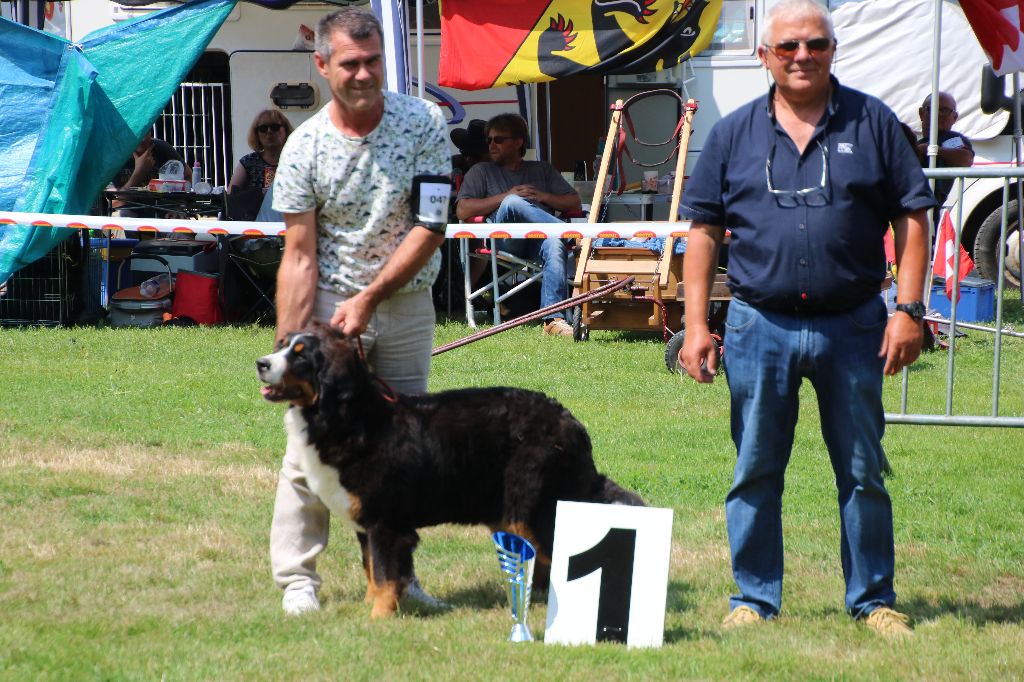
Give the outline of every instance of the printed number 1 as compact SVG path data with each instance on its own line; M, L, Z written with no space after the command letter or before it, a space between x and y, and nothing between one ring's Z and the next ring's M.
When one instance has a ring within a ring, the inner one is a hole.
M596 628L596 641L627 642L636 537L636 529L611 528L596 545L569 558L567 582L582 578L602 568Z

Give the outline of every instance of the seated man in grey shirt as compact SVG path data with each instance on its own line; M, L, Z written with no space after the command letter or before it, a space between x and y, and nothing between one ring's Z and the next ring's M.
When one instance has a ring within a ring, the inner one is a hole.
M492 118L487 125L487 138L490 161L477 163L468 171L457 196L456 214L461 221L481 216L494 223L561 223L554 213L579 211L582 205L579 195L549 163L524 160L528 133L526 121L518 114L502 114ZM541 261L543 268L540 307L546 307L567 299L566 271L567 245L559 236L542 239L501 240L500 249L523 258ZM572 327L566 322L564 312L560 311L545 317L543 330L546 335L572 336Z

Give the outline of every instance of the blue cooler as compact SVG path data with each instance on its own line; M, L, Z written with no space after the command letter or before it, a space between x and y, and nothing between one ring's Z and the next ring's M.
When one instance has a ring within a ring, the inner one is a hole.
M990 321L994 319L994 292L995 286L993 282L979 277L967 276L960 282L960 300L957 306L957 321L972 322ZM933 282L929 307L947 318L951 317L951 301L946 297L945 282L940 278L935 278Z

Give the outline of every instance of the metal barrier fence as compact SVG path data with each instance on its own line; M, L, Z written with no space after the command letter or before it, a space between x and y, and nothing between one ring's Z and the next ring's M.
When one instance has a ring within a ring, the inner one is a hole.
M1003 296L1006 283L1006 250L1011 182L1015 188L1018 181L1024 180L1024 169L951 168L947 169L926 169L925 174L930 178L955 181L953 196L957 199L952 214L955 231L954 248L958 248L962 235L964 182L966 178L1001 179L1003 188L997 279L995 286L995 322L993 327L958 322L957 312L960 295L960 258L953 257L954 271L952 296L949 319L940 321L948 326L948 337L946 376L945 411L941 414L908 413L909 377L908 367L903 370L899 413L885 414L886 424L946 425L1024 428L1024 417L1000 415L1000 387L1002 364L1002 344L1004 336L1024 338L1024 334L1003 327ZM991 332L995 335L992 375L991 409L988 415L954 414L954 381L956 360L955 353L958 327ZM1010 375L1018 382L1024 374L1020 367ZM929 268L927 279L929 291L933 269ZM935 253L930 244L930 261ZM927 320L942 319L929 316ZM1018 236L1021 222L1018 217Z
M225 186L233 169L230 148L230 126L227 83L195 83L187 82L181 84L154 125L154 136L165 141L181 153L190 167L198 159L202 167L205 178L212 186Z

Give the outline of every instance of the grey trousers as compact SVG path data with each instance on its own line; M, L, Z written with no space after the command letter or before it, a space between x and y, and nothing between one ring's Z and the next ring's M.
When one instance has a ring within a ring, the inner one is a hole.
M309 489L297 455L288 448L285 453L280 472L270 533L270 554L273 577L277 586L283 589L319 588L321 580L316 570L316 558L327 545L329 529L329 511ZM378 306L366 331L361 338L370 367L396 391L406 393L426 393L430 366L435 317L430 290L414 292L395 295ZM342 297L321 290L317 292L313 315L316 320L328 321Z

